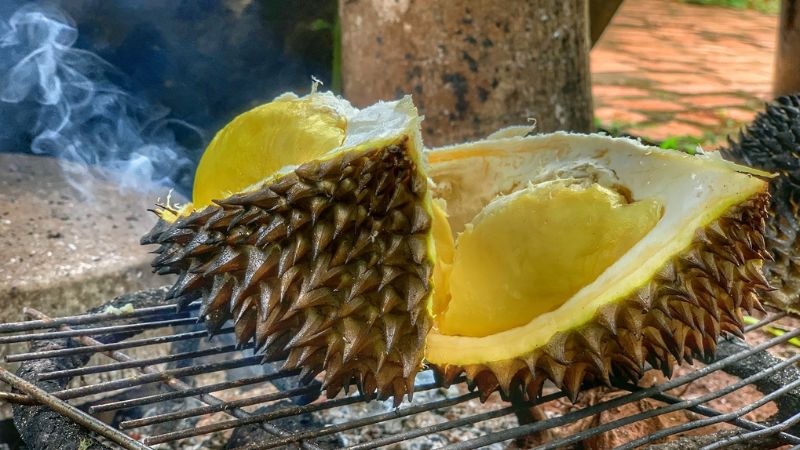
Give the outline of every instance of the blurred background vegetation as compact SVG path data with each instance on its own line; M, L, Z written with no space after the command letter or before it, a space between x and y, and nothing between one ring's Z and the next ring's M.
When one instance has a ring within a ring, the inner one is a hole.
M780 0L681 0L682 2L690 4L705 5L728 7L738 9L748 9L770 14L777 14L780 9Z

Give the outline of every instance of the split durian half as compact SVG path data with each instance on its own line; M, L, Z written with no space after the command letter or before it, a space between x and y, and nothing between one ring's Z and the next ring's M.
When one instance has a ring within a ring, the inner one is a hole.
M757 290L770 288L761 271L763 259L770 258L763 239L769 195L763 173L710 156L693 155L643 146L635 141L595 135L556 134L531 137L513 136L513 131L498 138L428 151L434 196L445 201L451 235L437 240L438 266L444 268L446 286L436 286L434 327L427 339L426 358L448 385L463 372L485 397L496 390L533 399L540 394L543 383L548 379L574 399L586 381L610 384L613 379L637 381L648 363L670 375L674 364L711 356L722 331L741 336L743 313L760 307Z
M192 203L181 208L164 205L158 212L161 220L141 242L160 245L153 265L159 273L177 273L179 278L167 296L185 302L202 299L200 315L213 333L231 319L239 344L253 343L266 360L286 359L284 369L301 368L305 381L324 371L323 387L330 398L354 382L366 397L393 398L398 404L406 393L411 397L415 375L422 366L424 341L432 322L430 314L434 253L431 225L433 207L421 153L420 119L410 97L359 110L330 93L313 93L302 98L289 93L237 117L216 135L203 156L196 173Z

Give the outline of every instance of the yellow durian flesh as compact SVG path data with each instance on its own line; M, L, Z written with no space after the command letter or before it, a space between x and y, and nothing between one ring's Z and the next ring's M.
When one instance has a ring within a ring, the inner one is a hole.
M434 286L430 311L430 315L439 316L446 310L450 300L449 279L453 261L455 244L447 215L445 211L446 207L441 200L435 199L432 203L432 216L431 232L435 245L436 262L435 263L432 277Z
M656 200L645 200L629 203L621 194L596 184L585 185L572 180L558 180L535 185L499 198L490 203L458 237L449 280L450 299L446 310L438 319L439 332L444 334L481 337L524 325L537 316L555 310L618 259L655 226L661 215L661 206Z
M215 136L203 154L195 175L193 194L194 208L199 209L209 205L214 199L221 199L238 192L287 166L296 165L319 158L327 152L341 145L344 141L347 123L344 112L336 110L331 103L336 100L329 95L319 93L299 98L291 94L282 96L270 102L250 110L234 119Z
M234 194L256 189L268 179L306 162L324 158L342 147L352 127L348 127L348 122L359 112L347 102L328 92L314 92L301 98L292 93L286 93L269 102L247 111L236 117L218 132L206 148L196 169L191 202L181 205L170 206L168 199L166 207L158 212L160 218L169 223L211 205L213 201L226 198ZM400 110L414 107L408 99Z

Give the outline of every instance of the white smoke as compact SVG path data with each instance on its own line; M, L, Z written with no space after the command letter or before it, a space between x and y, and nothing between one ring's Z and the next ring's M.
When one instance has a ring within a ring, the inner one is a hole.
M73 47L79 34L73 20L57 7L38 4L26 4L0 23L0 103L4 103L0 119L5 124L20 123L20 119L4 120L7 114L30 115L32 119L26 126L32 152L56 157L79 164L62 164L67 180L85 196L91 198L92 166L114 171L114 180L122 189L151 190L155 186L189 185L187 177L191 177L193 163L187 156L190 151L175 142L175 127L184 127L203 136L200 130L180 121L168 118L169 110L132 95L120 86L125 77L110 64L95 54Z

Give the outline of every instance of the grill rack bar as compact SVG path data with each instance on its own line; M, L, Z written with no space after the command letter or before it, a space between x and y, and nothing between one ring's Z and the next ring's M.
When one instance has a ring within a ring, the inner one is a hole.
M169 335L150 338L138 339L121 342L104 344L100 343L73 348L68 348L25 353L14 355L7 355L5 358L6 362L20 362L39 359L45 359L107 352L144 346L162 344L207 337L207 331L193 331ZM233 327L229 327L221 330L218 334L222 335L233 332Z
M9 323L0 323L0 334L14 332L30 331L32 330L56 328L63 325L77 325L94 324L122 319L147 317L179 312L176 304L169 304L168 305L138 308L130 312L112 312L67 316L59 318L51 318ZM196 309L200 307L200 302L193 302L180 310ZM23 315L29 317L33 315L32 308L27 307L23 309Z
M736 443L750 440L767 435L773 432L773 430L763 429L762 430L754 431L737 435L720 442L706 446L703 450L712 450L721 448ZM800 412L791 418L775 426L775 429L781 431L781 432L791 427L800 423Z
M366 450L388 445L447 430L505 416L516 412L521 407L512 405L507 407L487 412L453 420L428 427L404 432L377 439L369 442L348 447L349 450ZM560 392L545 397L550 401L563 396Z
M185 310L178 311L172 304L147 308L136 309L133 313L88 315L74 316L58 319L43 319L13 324L0 324L0 333L39 330L51 328L67 324L87 325L141 317L147 323L184 320L176 325L189 325ZM261 444L242 447L247 449L256 448L270 448L288 443L300 442L304 448L320 448L312 442L317 438L345 430L374 424L379 422L426 412L437 407L441 403L452 406L472 399L468 393L459 397L457 402L454 398L448 398L437 403L433 402L403 407L396 411L374 415L342 424L333 428L328 427L291 434L282 430L274 433L277 437ZM686 425L700 424L693 427L705 426L705 420L715 419L707 423L727 422L736 426L744 432L724 441L734 443L752 437L767 435L775 436L782 442L795 444L800 443L800 438L789 431L795 428L800 420L796 415L775 425L767 426L740 418L744 414L743 409L725 414L708 407L698 404L684 408L709 417ZM444 431L458 427L469 426L482 422L511 414L519 410L523 406L512 404L490 411L454 419L427 427L406 430L395 435L382 436L376 439L349 447L358 449L375 448ZM138 406L193 396L206 396L208 393L265 381L270 375L259 376L195 387L187 386L185 391L170 392L151 396L94 405L88 409L91 413L96 413ZM246 412L240 417L226 421L223 429L228 429L247 424L259 423L265 420L272 420L359 403L364 399L356 395L303 406L294 406L262 414L251 414ZM124 368L149 368L147 362L155 364L159 363L180 361L213 355L207 350L196 352L185 352L168 356L137 361L126 361L83 368L43 373L39 379L44 380L96 373L105 373ZM793 330L785 334L746 351L712 363L688 375L697 375L694 379L700 378L751 356L758 352L800 335L800 330ZM538 425L543 429L548 429L558 425L553 423L542 426L547 420L525 425L505 431L514 433L510 437L502 431L489 434L475 439L454 444L445 448L477 448L489 442L500 442L512 438L524 436L537 429L533 425ZM654 399L671 406L685 401L662 393L684 383L674 384L684 375L656 387L660 388L653 392L631 386L617 386L629 390L640 389L622 398L638 394ZM208 430L199 427L146 437L143 442L148 445L155 444L157 440L167 438L164 442L205 434ZM131 331L132 327L125 325L113 325L106 327L97 327L71 331L67 337L94 335L102 335L111 332ZM744 332L751 332L786 316L786 313L779 312L768 315L757 323L746 327ZM595 408L594 414L608 407L599 408L593 405L557 418L567 423L576 420L575 414ZM787 393L795 387L794 382L767 395L764 403ZM746 379L752 381L765 377L769 374L788 368L796 359L792 358L790 363L781 364L779 368L773 367L760 377L750 377ZM88 353L96 353L100 352L111 353L115 347L97 342ZM212 353L225 355L236 350L237 346L220 346ZM540 398L535 404L542 404L564 396L559 392ZM577 434L567 438L573 443L601 432L596 430L594 433ZM77 400L93 391L73 391L69 398ZM213 404L209 410L225 410L227 403L217 399L219 403ZM261 358L245 359L240 361L248 361L252 365L261 364ZM17 337L10 336L17 342L34 340L22 338L24 334ZM552 448L563 440L545 444L544 448ZM206 337L204 332L186 339L188 340ZM52 394L55 397L65 392L69 394L70 388ZM275 399L298 395L299 390L290 395L276 396ZM154 344L141 344L123 348L131 348L141 345L155 345L164 341L159 340ZM29 315L36 317L35 311L25 310ZM183 336L187 333L176 333L168 336ZM631 420L642 420L638 413ZM103 389L94 393L111 392L111 390ZM681 432L674 430L666 434L671 435ZM722 393L709 398L717 398L726 394ZM91 321L91 317L98 317L99 321ZM22 400L22 396L16 395L15 400ZM196 309L197 304L193 304L188 308ZM158 329L158 326L152 325L149 329ZM417 388L429 387L420 384ZM434 390L436 384L428 386ZM262 396L268 400L273 397ZM123 389L132 388L123 385ZM61 404L64 400L55 400ZM129 340L120 344L133 342ZM707 370L714 366L715 370ZM177 376L183 376L180 371ZM436 406L430 408L431 403ZM220 424L213 424L215 428ZM40 357L39 353L34 356Z
M247 357L242 359L225 361L175 369L166 370L162 372L155 372L89 385L67 389L54 393L54 396L62 400L74 399L91 395L110 392L121 389L159 382L166 382L177 377L191 376L250 366L260 362L260 357Z
M67 337L73 337L135 331L141 331L170 326L175 326L196 323L198 319L190 317L181 317L181 318L137 324L120 325L64 331L46 332L24 335L0 336L0 344L6 344L20 342L26 342L38 340L49 340Z
M750 325L745 325L743 332L745 334L760 328L766 325L768 325L789 315L786 311L778 311L767 315L767 316L757 322Z
M186 360L208 356L232 353L240 350L240 346L231 345L229 346L221 346L203 350L179 353L127 362L118 362L72 369L68 369L40 374L36 379L43 381L61 378L70 378L125 369Z
M125 421L120 423L120 428L125 430L189 418L206 414L224 411L231 408L237 408L275 401L312 393L319 393L320 390L318 385L310 385L301 387L239 399L222 404L214 405L210 405L151 416L139 419Z
M96 432L101 435L116 442L118 444L128 450L137 450L148 449L144 445L127 435L111 427L106 426L105 424L97 419L70 405L60 401L43 390L21 378L13 374L4 368L0 367L0 380L5 382L24 392L41 403L46 404L51 408L61 414L68 417L77 423Z
M157 444L214 432L222 431L263 421L269 421L281 418L314 412L337 407L355 404L365 401L364 395L358 394L351 396L329 400L322 403L316 403L300 406L290 407L257 415L243 419L234 419L202 427L190 428L154 436L145 439L146 444ZM414 392L421 392L438 388L439 384L431 383L415 386Z
M721 397L752 383L786 367L800 360L800 353L780 364L767 369L763 372L725 387L719 391L696 398L642 413L642 418L648 418L690 407L699 405L713 399ZM782 394L800 386L800 379L763 397L754 403L740 409L740 413L719 414L703 420L705 424L724 422L736 418L760 407ZM624 445L620 449L633 449L639 446L669 435L674 433L667 430L657 431L648 436L636 440ZM630 418L624 418L603 424L591 430L586 430L593 435L630 423ZM699 421L687 424L691 427L682 428L683 431L700 427ZM800 443L800 439L789 436L785 437L792 443ZM562 445L575 442L571 440L563 440Z
M742 415L754 410L775 398L773 397L765 397L752 404L738 409L730 413L720 414L683 425L672 427L668 429L670 434L687 431L716 423L727 422L738 415ZM756 437L760 435L777 434L787 442L795 444L800 443L796 436L784 434L783 431L790 426L797 423L796 421L785 421L773 427L768 427L757 424L759 429L743 434L759 433L752 436ZM651 442L665 435L663 432L668 430L660 430L651 436L635 441L643 444ZM637 447L629 443L618 448L622 449L632 449ZM800 383L792 383L791 388L796 388Z
M738 417L727 422L749 431L750 430L755 431L767 428L767 426ZM695 405L685 408L689 411L709 417L719 417L722 413L710 408L699 405ZM682 399L665 394L656 394L651 397L667 404L674 404L684 402ZM786 435L785 438L790 440L795 438L790 435ZM637 388L631 390L637 390L642 388L636 387Z
M298 433L293 435L263 443L256 443L234 449L235 450L265 450L294 443L306 439L315 439L327 435L347 430L407 416L436 409L455 405L470 400L478 398L480 394L477 392L471 392L458 397L439 400L427 403L410 406L403 408L398 408L393 411L361 418L315 430Z
M142 397L136 399L104 403L100 405L96 405L89 408L91 413L96 413L130 408L155 403L183 398L200 394L216 392L233 388L246 386L258 383L267 382L300 374L302 372L298 369L283 371L271 374L240 379L232 381L217 383L193 388L182 391L176 391Z

